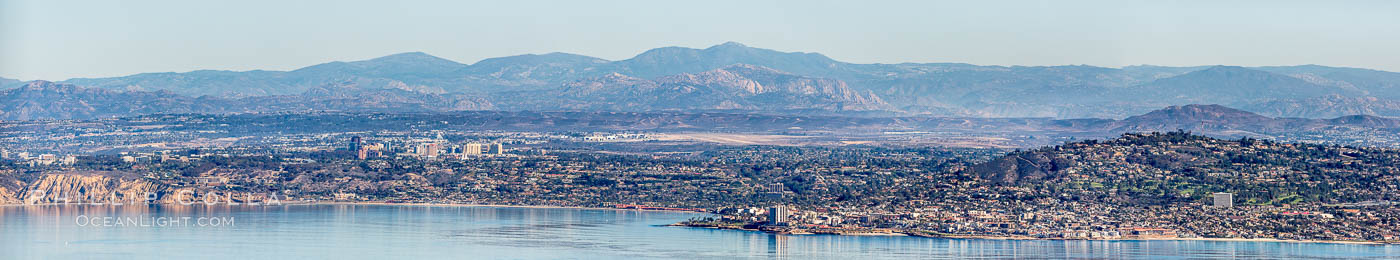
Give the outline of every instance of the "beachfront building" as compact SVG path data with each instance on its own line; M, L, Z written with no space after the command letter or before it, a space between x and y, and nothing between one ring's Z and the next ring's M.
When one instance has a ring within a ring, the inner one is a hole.
M789 213L788 209L784 206L775 206L768 209L768 217L770 225L787 225L789 221L788 220Z

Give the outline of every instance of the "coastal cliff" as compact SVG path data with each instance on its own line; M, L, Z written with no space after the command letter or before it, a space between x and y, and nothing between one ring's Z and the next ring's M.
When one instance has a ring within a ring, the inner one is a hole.
M21 202L19 194L25 189L26 183L13 176L10 172L0 171L0 205L14 204L18 204Z
M22 199L22 203L29 204L61 203L65 202L76 203L138 203L147 201L148 196L154 196L163 200L169 200L165 194L169 194L170 188L165 185L152 182L124 173L112 172L71 172L44 175L32 183L21 193L9 195L10 197ZM1 194L0 199L5 197Z
M5 185L0 185L0 205L14 204L18 204L20 201L16 195L16 191L6 187Z

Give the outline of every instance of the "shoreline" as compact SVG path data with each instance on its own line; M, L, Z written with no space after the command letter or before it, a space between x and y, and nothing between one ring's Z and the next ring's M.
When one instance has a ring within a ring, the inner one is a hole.
M548 209L575 209L598 210L630 210L628 209L609 208L597 207L565 206L533 205L488 204L477 204L473 203L469 204L447 203L401 203L379 202L312 202L308 203L302 203L302 205L365 205L388 206L414 206L437 207L486 207L509 208L525 208ZM635 210L638 211L661 211L659 210Z
M34 204L0 204L0 207L47 206L148 206L152 205L169 206L301 206L324 205L363 205L386 206L410 206L433 207L480 207L513 208L560 209L600 210L658 212L688 213L703 214L712 214L707 212L679 210L645 209L627 208L599 207L567 206L537 205L486 204L467 203L463 204L455 203L400 203L377 201L293 201L289 202L283 202L278 205L269 205L265 204L255 205L240 204L236 205L220 204L208 205L201 203L195 203L191 205L184 205L160 203L142 204L125 204L121 205L105 204L94 205L86 203L56 203Z
M484 207L507 208L523 208L546 209L569 209L592 210L628 211L651 212L689 213L696 214L713 214L706 212L701 212L686 210L650 209L606 207L563 206L545 205L522 205L500 204L485 204L467 203L463 204L455 203L396 203L375 201L361 202L319 202L298 203L304 205L366 205L389 206L413 206L436 207Z
M795 232L777 232L758 229L752 229L739 227L707 225L691 225L681 222L665 225L667 226L693 228L699 228L767 233L777 235L822 235L845 236L900 236L945 239L1007 240L1025 240L1052 241L1056 240L1069 241L1193 241L1271 243L1309 243L1388 246L1400 244L1395 242L1371 241L1318 240L1295 240L1268 238L1186 238L1179 237L1173 238L1125 238L1103 239L1075 239L1053 238L1039 238L1023 236L997 236L975 235L936 235L907 231L896 231L888 233L878 232L856 232L852 233L799 231Z

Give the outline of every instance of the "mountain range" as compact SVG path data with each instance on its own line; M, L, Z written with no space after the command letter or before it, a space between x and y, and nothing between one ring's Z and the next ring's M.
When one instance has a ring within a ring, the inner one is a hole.
M135 91L232 100L251 98L298 99L308 93L325 90L340 91L343 84L356 86L342 95L356 95L375 90L407 91L395 95L420 95L470 101L472 105L442 100L385 101L374 105L386 109L445 111L468 109L642 111L721 111L789 114L856 114L990 117L1123 118L1174 105L1219 104L1277 117L1326 118L1356 114L1400 117L1400 73L1311 65L1275 67L1204 66L1192 67L1134 66L1119 68L1087 66L985 66L957 63L856 64L838 61L817 53L774 51L731 42L702 49L671 47L652 49L625 60L614 61L567 53L531 54L487 59L468 65L419 52L403 53L362 61L325 63L290 71L230 71L204 70L179 73L145 73L121 77L68 79L57 83L114 91ZM277 109L244 107L233 111L264 111ZM8 79L8 88L23 86ZM315 105L289 107L315 109ZM399 103L410 107L393 108Z
M122 91L81 87L69 84L35 81L18 88L0 91L0 121L9 120L106 118L150 114L249 114L286 115L279 112L311 112L340 111L350 116L368 114L391 125L401 122L451 122L481 130L589 130L688 131L713 130L753 132L809 131L859 133L909 132L952 132L1094 138L1109 137L1128 132L1164 132L1182 130L1212 136L1269 138L1290 135L1322 134L1346 140L1371 136L1400 134L1400 119L1366 115L1350 115L1323 119L1272 117L1218 105L1193 105L1171 106L1120 119L1083 118L1079 119L900 116L798 115L748 113L755 105L791 104L798 108L819 106L817 101L832 101L849 106L835 109L876 109L888 105L870 96L864 96L834 81L785 74L755 66L731 66L723 69L647 80L615 74L571 83L547 97L528 97L523 90L516 98L533 100L558 112L514 111L480 96L454 93L433 94L394 88L365 88L348 81L325 87L312 88L300 94L232 98L208 96L190 97L166 91ZM678 102L678 99L713 100L707 105ZM791 107L756 107L762 109L784 110ZM318 113L296 113L314 119ZM687 97L683 93L701 93L699 97ZM616 91L615 85L630 86ZM553 100L567 101L544 105ZM653 98L622 99L644 96Z

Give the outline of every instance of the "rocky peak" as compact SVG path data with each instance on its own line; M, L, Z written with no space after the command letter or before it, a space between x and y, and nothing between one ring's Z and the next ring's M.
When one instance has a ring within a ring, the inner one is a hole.
M764 86L744 76L725 69L715 69L694 74L686 73L670 76L660 78L656 81L666 84L676 84L693 85L717 87L731 91L737 91L746 94L757 94L765 92Z

